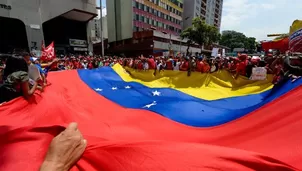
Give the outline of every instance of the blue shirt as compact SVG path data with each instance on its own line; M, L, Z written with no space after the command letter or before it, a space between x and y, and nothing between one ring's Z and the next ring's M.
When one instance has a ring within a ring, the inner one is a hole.
M45 73L40 64L35 64L38 69L40 73L41 74L45 74Z

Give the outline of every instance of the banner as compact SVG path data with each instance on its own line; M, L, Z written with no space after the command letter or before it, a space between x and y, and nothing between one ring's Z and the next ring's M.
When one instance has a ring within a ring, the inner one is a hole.
M295 20L290 28L289 46L291 52L302 52L302 20Z
M289 50L289 39L288 37L284 37L286 38L275 40L269 41L265 41L261 42L262 49L266 52L267 52L271 49L278 50L282 53L284 53Z
M263 67L255 67L254 69L253 67L251 78L250 76L250 80L256 80L254 81L259 80L261 81L266 80L267 76L267 70Z
M56 57L55 54L54 46L54 42L52 42L49 46L45 48L43 43L42 46L42 53L41 60L44 61L48 61L54 59Z

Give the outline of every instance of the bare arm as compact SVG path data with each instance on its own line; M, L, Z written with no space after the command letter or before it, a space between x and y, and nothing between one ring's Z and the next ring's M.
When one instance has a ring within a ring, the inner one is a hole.
M29 87L29 83L30 82L26 81L21 83L21 87L23 94L24 98L28 99L31 95L33 95L38 85L36 81L31 89Z

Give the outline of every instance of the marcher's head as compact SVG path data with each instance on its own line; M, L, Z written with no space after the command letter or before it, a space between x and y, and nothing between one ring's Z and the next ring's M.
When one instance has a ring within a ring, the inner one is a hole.
M24 52L23 51L22 56L28 65L31 63L30 58L30 54L26 52Z
M14 72L21 71L28 72L28 66L26 62L22 56L12 56L8 58L6 62L6 66L4 70L4 78L6 78L6 77Z

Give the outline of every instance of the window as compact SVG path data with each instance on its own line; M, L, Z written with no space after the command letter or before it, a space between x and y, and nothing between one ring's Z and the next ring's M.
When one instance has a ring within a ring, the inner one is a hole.
M148 24L152 25L153 21L152 19L147 19L149 20Z
M137 32L138 31L138 27L134 26L133 28L133 32Z
M155 20L153 25L157 27L158 26L158 22L156 21Z
M153 14L157 16L157 10L154 9Z
M134 15L136 16L135 20L138 21L139 21L139 15L138 14Z
M143 9L143 4L139 3L139 9Z
M140 17L140 21L144 22L144 18L146 17L142 16Z
M147 23L148 23L147 19L149 18L145 17L144 18L144 22Z
M150 14L151 12L153 14L154 13L154 9L152 8L150 8L151 10Z
M162 23L160 22L158 22L158 27L163 27Z

